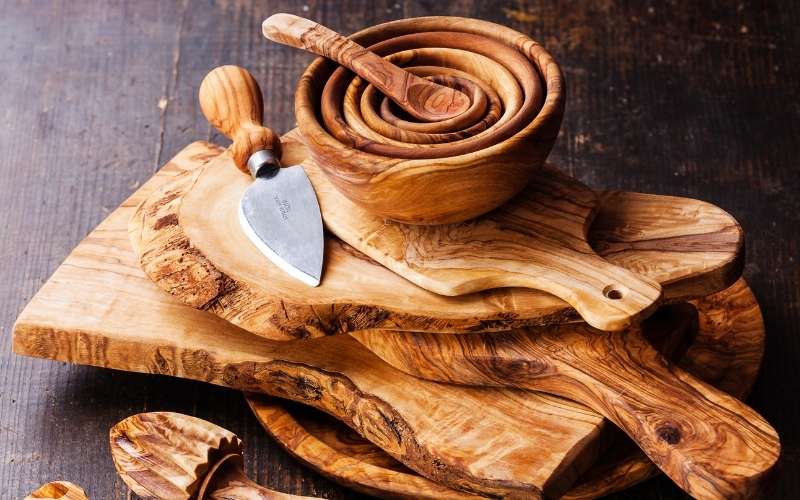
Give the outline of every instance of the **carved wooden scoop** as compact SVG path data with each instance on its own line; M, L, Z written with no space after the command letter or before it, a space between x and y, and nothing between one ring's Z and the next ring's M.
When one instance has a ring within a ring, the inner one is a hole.
M435 122L450 119L462 114L470 107L470 99L462 92L422 78L404 70L332 30L310 20L290 14L280 13L271 16L263 22L262 29L264 36L272 41L308 51L332 60L349 69L373 85L405 111L416 119L426 122Z
M88 500L88 497L83 489L77 485L73 483L65 481L55 481L44 484L27 496L24 500L60 499L61 500Z
M229 431L204 420L182 414L167 412L152 412L131 416L115 425L110 431L110 444L112 456L117 470L124 482L138 495L146 498L244 500L269 499L296 499L309 498L272 491L259 485L247 478L243 471L242 443L238 437Z

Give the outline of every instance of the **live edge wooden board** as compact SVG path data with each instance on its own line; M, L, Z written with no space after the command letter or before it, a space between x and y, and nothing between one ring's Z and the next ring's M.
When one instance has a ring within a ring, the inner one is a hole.
M246 394L248 402L264 428L293 455L311 467L341 484L372 495L385 498L401 498L460 499L474 496L444 487L414 473L331 417L299 405L264 395ZM758 303L744 281L740 280L730 288L694 302L699 314L699 328L688 349L678 362L681 367L723 391L740 399L746 398L757 375L764 349L764 327ZM571 500L595 498L610 494L638 483L657 474L660 470L621 434L594 466L580 477L563 498Z
M493 331L565 322L579 317L567 303L545 292L521 288L501 288L454 297L444 296L424 290L334 238L327 238L322 283L314 289L299 283L264 258L241 231L236 214L237 201L251 180L236 169L227 155L214 156L220 149L208 149L208 163L172 180L151 194L130 221L131 238L144 270L151 279L185 304L211 312L247 330L272 339L286 340L368 329L445 332ZM593 247L604 258L662 285L664 298L671 300L707 295L731 285L741 272L743 241L742 232L735 220L722 210L707 203L675 197L611 192L600 194L600 208L589 235ZM288 165L303 162L308 154L293 131L283 138L283 163ZM320 202L326 219L324 193ZM309 173L313 172L313 164L306 162ZM344 212L337 210L327 217Z
M298 400L334 415L413 470L447 486L485 495L557 495L565 491L601 452L608 428L600 417L574 403L528 391L459 387L418 380L389 367L348 335L295 342L271 342L255 337L215 316L183 305L163 293L141 271L128 239L126 225L136 206L149 194L177 176L217 156L219 149L202 142L189 146L117 210L77 247L21 314L14 329L14 351L20 354L131 371L167 374ZM380 269L342 244L336 244L343 254Z

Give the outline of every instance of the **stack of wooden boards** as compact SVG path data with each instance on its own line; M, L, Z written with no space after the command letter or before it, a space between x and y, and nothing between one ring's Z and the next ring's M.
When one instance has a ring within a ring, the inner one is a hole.
M494 288L498 274L527 274L511 258L485 259L478 281L485 290L464 295L442 296L412 283L448 282L465 271L468 260L453 261L446 251L472 241L474 256L499 230L511 257L527 222L495 214L479 223L419 233L400 225L372 220L336 196L310 162L303 163L316 188L327 226L366 253L331 235L326 242L326 266L320 288L308 288L290 279L257 253L236 223L236 203L248 181L215 146L196 142L183 150L82 242L23 311L14 329L14 350L20 354L126 370L185 377L302 402L335 417L370 443L353 441L329 420L317 419L279 401L248 397L262 424L293 454L341 483L379 496L447 498L501 496L590 498L625 488L662 470L695 497L716 498L753 495L777 459L780 445L774 430L753 411L725 394L746 396L762 357L764 331L757 302L739 277L742 261L742 231L728 213L696 200L626 193L599 193L597 209L579 215L578 227L595 215L589 234L592 251L578 242L573 247L640 275L642 283L658 283L670 304L642 323L634 312L622 331L606 332L589 328L569 304L545 292L522 288ZM306 152L295 133L284 137L284 164L302 161ZM609 423L609 418L650 455L648 459ZM617 281L613 290L624 295L632 289ZM543 178L558 184L560 175L548 170ZM396 252L380 252L390 241ZM423 260L441 250L440 259Z

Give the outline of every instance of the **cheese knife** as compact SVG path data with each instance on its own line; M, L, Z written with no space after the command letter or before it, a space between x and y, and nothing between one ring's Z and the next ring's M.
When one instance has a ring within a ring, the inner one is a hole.
M288 274L310 286L317 286L320 282L324 249L323 225L319 205L313 186L301 165L284 167L280 165L281 149L279 136L262 124L263 112L263 100L260 88L251 74L243 68L235 66L221 66L213 70L204 78L199 91L199 102L204 115L213 126L233 141L229 149L236 167L255 179L241 198L238 212L240 225L243 231L260 252Z

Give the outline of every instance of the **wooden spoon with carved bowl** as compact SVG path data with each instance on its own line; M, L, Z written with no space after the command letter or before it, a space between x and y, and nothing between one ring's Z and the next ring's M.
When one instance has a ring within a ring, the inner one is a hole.
M425 79L402 69L334 31L313 21L289 14L279 13L267 18L262 25L262 30L265 37L272 41L308 51L332 60L349 69L373 85L406 112L415 118L424 122L436 122L451 119L462 114L472 106L471 99L461 91Z
M115 466L123 481L138 495L146 498L242 500L271 499L296 499L309 498L282 493L267 489L250 480L243 472L242 443L236 435L225 429L198 418L172 412L151 412L130 416L110 429L110 447Z

